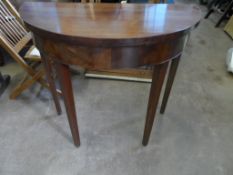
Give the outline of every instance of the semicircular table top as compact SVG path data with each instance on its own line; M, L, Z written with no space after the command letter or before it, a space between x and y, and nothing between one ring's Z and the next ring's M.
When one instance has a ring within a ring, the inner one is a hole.
M105 39L132 39L134 38L139 39L164 35L186 31L199 23L201 16L201 11L196 5L172 4L171 5L165 4L123 4L85 3L58 3L26 2L21 6L20 11L21 16L26 24L33 32L48 33L52 36L61 37L59 36L70 38L71 36L75 38L86 38L84 39L92 38L104 40Z

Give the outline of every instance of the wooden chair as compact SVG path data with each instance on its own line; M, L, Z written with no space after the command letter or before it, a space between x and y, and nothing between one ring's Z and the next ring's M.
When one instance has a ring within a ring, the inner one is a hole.
M34 45L28 46L28 44L32 43L32 38L31 33L26 30L22 21L18 13L12 5L8 0L1 0L0 3L0 46L4 48L19 65L23 68L27 75L13 90L10 95L10 99L14 99L18 96L26 89L36 82L40 83L43 87L50 88L55 103L58 114L62 113L60 107L53 77L51 71L47 76L48 80L50 83L50 87L49 87L47 83L43 78L45 74L45 70L41 64L41 58L39 53L36 49ZM21 57L19 53L26 47L30 48L24 57Z

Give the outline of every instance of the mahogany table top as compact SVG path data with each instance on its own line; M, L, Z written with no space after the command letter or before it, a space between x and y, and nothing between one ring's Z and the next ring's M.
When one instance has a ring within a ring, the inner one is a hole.
M157 39L166 35L184 32L198 24L201 17L200 9L196 5L173 4L170 5L166 4L143 4L97 3L59 3L37 2L25 2L20 9L20 13L27 26L35 33L37 32L48 37L59 38L57 39L77 40L93 41L93 42L101 40L102 43L108 40L120 40L123 42L129 39L134 39L135 44L143 40L152 38Z

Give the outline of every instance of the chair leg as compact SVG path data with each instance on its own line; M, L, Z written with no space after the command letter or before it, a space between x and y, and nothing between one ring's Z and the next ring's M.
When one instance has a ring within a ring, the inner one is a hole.
M8 75L2 75L0 71L0 96L1 96L9 84L10 82L10 76Z
M0 66L3 66L5 62L4 61L4 56L3 51L0 47Z
M53 72L51 59L42 54L42 62L44 66L46 72L46 76L49 84L49 89L52 95L54 102L57 112L57 113L59 116L62 112L61 107L59 101L58 94L56 89L55 80Z
M32 78L26 79L22 82L14 89L10 95L10 99L16 99L17 97L18 96L25 90L30 87L30 86L36 82L41 78L42 78L45 73L43 69L42 69L36 73Z
M209 9L207 13L204 18L207 19L212 12L214 12L215 6L219 5L220 3L221 5L222 0L212 0L208 6L209 6Z
M167 103L170 93L174 80L176 73L179 63L180 59L181 56L178 56L178 57L172 60L171 65L169 72L166 86L165 91L163 98L161 107L160 112L162 114L163 114L166 108Z
M217 2L219 0L212 0L209 5L210 8L209 9L207 13L204 18L207 19L212 12L214 12L213 7Z
M210 9L207 13L204 18L207 19L214 10L212 9Z

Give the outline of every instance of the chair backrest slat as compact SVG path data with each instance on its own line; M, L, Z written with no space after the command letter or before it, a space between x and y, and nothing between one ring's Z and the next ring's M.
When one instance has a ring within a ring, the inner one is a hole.
M25 31L28 31L25 27L23 22L18 12L15 8L11 3L9 0L1 0L4 4L6 7L14 17L16 17L17 20L21 25L22 26L27 30Z
M14 43L10 38L5 35L6 34L1 31L3 30L0 30L0 38L2 35L3 39L7 40L7 42L11 45L9 46L14 47L15 44ZM0 42L2 42L1 40ZM1 24L0 23L0 25L1 25Z
M9 27L9 28L14 34L17 39L20 40L25 34L21 31L20 30L18 27L16 27L15 23L14 25L15 18L10 16L6 16L1 10L0 12L0 14L2 22L5 26ZM1 8L0 6L0 11L1 9Z
M1 16L5 18L4 20L3 18L3 22L5 22L9 24L15 31L18 35L22 37L23 35L24 33L25 35L25 31L23 31L15 21L16 21L14 16L8 11L10 10L7 10L3 3L0 1L1 2L0 7Z
M16 43L17 42L20 40L20 36L17 35L19 35L17 31L15 31L15 27L13 27L12 23L11 25L11 20L14 20L14 18L10 15L6 13L4 13L4 10L2 4L0 4L0 18L2 27L4 30L4 31L8 30L7 31L12 33L12 36L11 37L16 39ZM7 33L8 36L11 33Z
M2 35L9 44L14 47L25 37L28 33L25 29L12 13L11 13L2 0L0 0L0 35Z
M13 35L13 33L10 26L7 24L3 22L1 14L0 15L0 19L1 29L1 33L4 33L4 36L7 37L7 40L11 40L12 41L14 45L18 42L18 40L15 35L14 33Z
M16 20L12 20L12 22L17 29L22 33L20 34L24 34L24 36L27 32L20 22L16 19ZM16 18L5 5L5 4L2 3L4 2L0 2L4 5L2 5L3 11L4 11L6 15L10 15L10 16L14 17L14 19Z
M21 42L19 42L14 46L14 50L18 53L23 47L24 49L24 47L32 38L31 33L29 33L23 37L20 41Z

